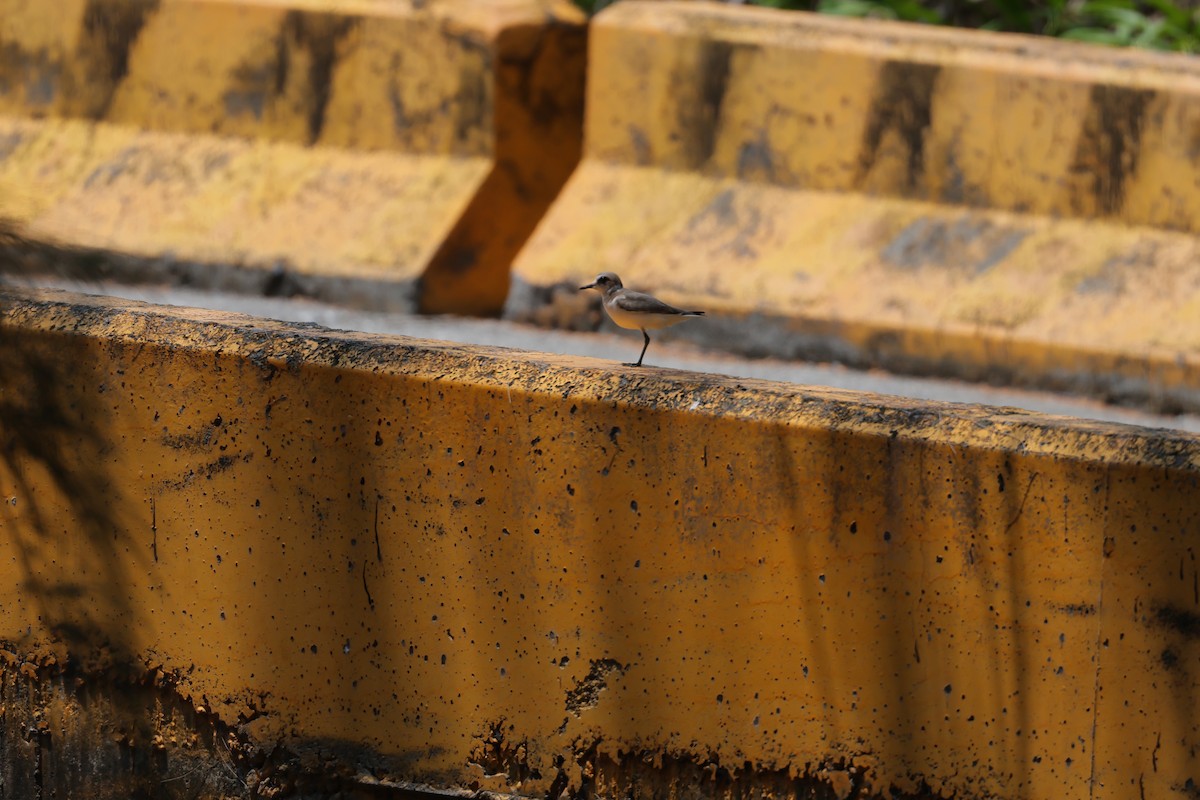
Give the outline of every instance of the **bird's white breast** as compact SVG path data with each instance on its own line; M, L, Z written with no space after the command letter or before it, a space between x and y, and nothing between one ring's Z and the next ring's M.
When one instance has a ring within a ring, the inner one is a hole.
M614 302L604 302L605 309L614 323L623 328L638 330L657 330L672 326L688 318L681 314L667 314L627 311Z

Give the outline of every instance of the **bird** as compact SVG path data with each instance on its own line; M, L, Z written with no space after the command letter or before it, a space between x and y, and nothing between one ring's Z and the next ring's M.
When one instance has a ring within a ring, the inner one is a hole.
M650 341L648 330L658 330L669 327L692 317L704 316L706 312L683 310L672 306L649 294L625 289L619 276L611 272L605 272L598 275L592 283L580 287L580 291L594 289L601 293L604 309L615 324L623 328L642 331L644 338L644 346L636 363L626 363L625 366L640 367Z

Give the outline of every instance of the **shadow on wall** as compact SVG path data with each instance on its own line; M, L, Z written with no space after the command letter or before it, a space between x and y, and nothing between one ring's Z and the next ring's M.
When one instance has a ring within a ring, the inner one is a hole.
M101 432L104 422L106 381L119 376L97 375L90 366L65 357L60 348L64 333L49 334L34 347L25 336L18 344L11 329L0 326L0 471L5 545L12 550L26 609L26 627L36 619L76 653L106 650L119 661L130 654L129 635L137 626L125 589L129 578L117 553L140 552L129 539L130 521L118 519L120 486L105 473L106 455ZM0 275L13 273L13 265L6 259L0 262Z
M0 324L0 519L4 546L12 548L27 621L20 629L30 632L35 618L74 655L104 655L102 666L132 664L131 633L138 627L127 592L129 552L135 565L153 559L154 509L148 505L145 520L122 519L118 509L129 508L121 496L123 482L111 477L105 441L106 422L112 412L105 398L110 382L121 377L96 370L95 363L80 363L78 344L66 345L72 320L64 319L58 329L31 346L30 338ZM87 283L102 280L123 255L98 248L72 246L46 238L26 235L21 225L0 216L0 288L40 275L51 275ZM146 541L132 542L132 530L146 530ZM7 312L0 297L0 319Z
M36 337L0 322L0 550L4 581L15 588L15 601L0 608L0 690L9 711L0 717L0 795L6 787L13 797L56 796L184 798L216 793L233 798L246 787L239 744L219 721L182 698L171 676L147 667L138 656L138 633L145 623L129 598L135 574L155 558L154 506L148 504L144 520L129 520L131 504L121 496L129 483L115 472L107 440L111 425L110 384L123 378L97 369L107 359L87 357L103 344L71 341L72 319L64 316L58 330ZM20 239L0 234L0 283L27 270L20 258ZM55 264L54 248L43 245L32 255L47 264ZM0 320L15 311L0 305ZM63 251L64 259L79 258L81 253ZM77 319L87 311L74 307Z
M15 581L45 627L74 651L89 652L101 647L120 659L129 653L126 635L136 624L122 589L126 584L125 571L115 554L130 548L128 526L115 517L117 487L104 470L106 456L100 431L103 421L103 381L57 350L63 338L52 334L32 348L26 336L18 344L11 329L0 326L0 425L0 466L4 483L4 522L6 545L12 549L18 572Z

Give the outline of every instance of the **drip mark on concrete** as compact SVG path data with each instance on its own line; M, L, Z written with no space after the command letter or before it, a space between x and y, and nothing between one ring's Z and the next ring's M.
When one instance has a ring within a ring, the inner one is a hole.
M1148 107L1155 96L1154 91L1117 86L1098 85L1091 88L1088 108L1070 168L1071 174L1078 177L1071 200L1073 210L1086 216L1090 210L1103 215L1119 213L1124 204L1127 180L1135 174L1139 162L1141 137Z
M857 184L861 186L877 162L888 134L893 133L904 147L906 160L906 178L904 187L898 187L902 194L912 193L916 188L924 172L924 151L925 135L931 124L935 90L941 67L936 65L894 61L886 61L880 70L878 89L872 103L860 151Z
M375 610L375 603L369 589L367 578L367 562L364 560L362 568L362 582L367 601L371 610Z

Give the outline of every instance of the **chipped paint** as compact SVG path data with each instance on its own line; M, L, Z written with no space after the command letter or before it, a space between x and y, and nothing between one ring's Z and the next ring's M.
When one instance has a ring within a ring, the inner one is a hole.
M688 786L791 798L816 789L858 797L1124 798L1138 781L1155 797L1198 773L1193 620L1200 616L1193 551L1200 532L1200 439L1186 434L1042 416L1010 409L934 403L680 372L618 369L597 361L320 329L213 312L171 309L49 292L7 292L0 303L0 497L6 579L0 587L0 639L56 643L77 659L101 647L120 663L157 666L179 677L176 692L255 744L315 745L381 780L538 795L553 791L651 796Z

